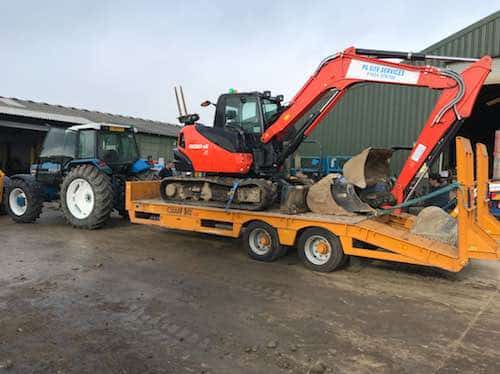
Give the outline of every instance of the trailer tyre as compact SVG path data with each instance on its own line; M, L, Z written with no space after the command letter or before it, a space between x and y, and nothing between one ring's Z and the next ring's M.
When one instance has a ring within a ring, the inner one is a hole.
M266 262L271 262L282 256L286 250L279 242L279 237L277 231L273 227L266 223L258 221L254 221L247 226L244 232L243 237L244 245L249 256L253 259Z
M299 256L307 267L312 270L319 272L330 272L344 265L347 261L347 256L344 254L341 243L338 237L326 230L321 228L308 228L300 236L298 241L297 248Z
M113 189L110 178L96 167L87 164L75 167L64 179L61 188L61 206L66 219L73 227L92 230L102 227L108 220L113 209L114 201L114 196Z
M8 213L12 220L18 223L33 223L38 219L42 211L43 205L43 195L42 190L39 184L36 180L26 179L19 179L15 178L10 180L10 184L5 197L5 205Z

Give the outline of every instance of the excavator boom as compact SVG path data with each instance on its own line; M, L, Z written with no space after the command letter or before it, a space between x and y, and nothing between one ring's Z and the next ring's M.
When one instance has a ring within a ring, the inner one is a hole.
M162 197L168 201L203 201L205 205L230 206L245 209L264 209L275 202L279 195L282 205L295 207L289 211L299 211L309 187L308 182L298 186L283 177L282 166L335 106L350 87L364 83L377 83L428 88L442 92L412 150L391 192L384 195L366 198L377 206L403 201L408 194L408 187L424 163L431 163L451 137L455 134L463 120L469 116L480 89L490 70L491 58L486 56L478 60L390 51L361 50L351 47L340 53L327 57L286 107L281 104L282 96L272 97L269 91L223 94L218 98L213 128L196 123L198 116L187 112L182 93L177 95L180 112L179 120L186 125L179 134L178 147L174 151L177 170L191 173L189 178L165 178L161 183ZM448 69L387 61L388 57L413 61L436 60L466 60L472 63L460 74ZM356 191L352 185L337 181L337 195L354 195ZM358 210L371 210L360 200L356 205ZM371 159L374 155L382 152L374 150L364 158ZM330 191L320 191L319 195L330 196ZM330 189L330 183L318 185ZM204 177L196 176L197 172L205 173Z
M478 60L439 56L430 56L401 52L364 50L351 47L341 53L333 55L325 59L314 73L291 101L288 107L270 127L261 135L262 143L269 143L272 139L281 137L320 100L326 95L330 95L319 110L310 114L310 118L299 130L291 148L279 159L281 163L297 149L301 143L336 105L348 89L356 84L369 82L421 87L440 90L441 94L434 108L424 126L391 192L398 202L402 202L405 196L405 192L418 171L425 162L431 163L449 139L455 134L463 120L469 116L479 91L491 69L491 59L488 55ZM460 74L451 70L428 66L412 65L381 60L381 58L403 58L411 60L424 60L428 59L473 61L471 65Z

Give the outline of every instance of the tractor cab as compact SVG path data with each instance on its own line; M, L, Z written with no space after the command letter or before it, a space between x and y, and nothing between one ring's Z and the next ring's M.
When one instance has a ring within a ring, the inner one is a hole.
M63 128L51 127L45 139L39 158L39 162L31 167L31 172L39 181L49 185L59 186L66 171L77 164L92 164L102 170L108 175L137 173L149 169L149 165L143 160L139 160L139 153L135 137L135 128L129 126L93 123Z

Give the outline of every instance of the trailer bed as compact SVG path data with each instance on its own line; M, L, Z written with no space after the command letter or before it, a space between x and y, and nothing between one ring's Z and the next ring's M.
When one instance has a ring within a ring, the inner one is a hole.
M329 215L309 213L286 215L275 209L266 211L249 211L208 207L195 204L171 204L160 199L159 181L147 181L127 182L126 191L126 206L132 223L152 225L173 229L213 234L236 238L242 236L248 241L248 232L256 228L267 231L276 246L297 246L300 254L304 251L304 238L329 237L332 248L343 256L358 256L382 260L402 262L436 267L455 272L459 271L468 263L471 258L496 260L500 259L500 248L497 240L500 230L499 224L495 221L488 221L487 227L477 215L478 205L484 206L486 198L475 192L476 184L474 177L474 160L470 142L463 138L457 138L457 174L460 187L457 191L457 215L458 238L456 246L448 244L410 233L415 217L407 214L390 214L378 217L369 217L362 215ZM478 181L484 180L484 168L479 168ZM315 270L324 271L324 267L309 266Z
M370 219L365 215L358 214L344 215L336 215L318 214L310 212L294 214L292 215L282 213L277 207L266 211L248 211L236 209L227 209L212 207L204 207L208 212L209 210L221 212L222 211L226 212L230 211L235 213L252 215L253 212L257 216L268 216L284 218L290 218L290 217L336 223L355 224L365 220ZM159 198L152 198L150 199L135 200L134 202L138 204L154 206L164 206L191 207L193 208L201 206L198 204L176 204L168 203Z

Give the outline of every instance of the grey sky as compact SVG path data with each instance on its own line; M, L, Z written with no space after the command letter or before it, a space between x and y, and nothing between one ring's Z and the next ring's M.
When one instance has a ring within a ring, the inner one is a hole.
M0 96L14 97L167 121L176 123L177 111L173 94L173 85L183 84L190 111L200 113L204 122L212 123L212 110L198 107L203 99L216 99L218 95L232 87L240 91L269 89L290 99L312 72L324 56L353 45L364 48L419 50L500 9L500 0L480 1L463 0L445 1L272 1L113 1L97 0L75 1L0 1Z

